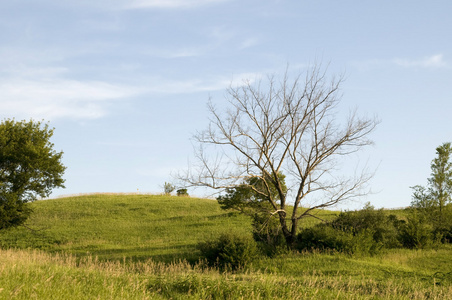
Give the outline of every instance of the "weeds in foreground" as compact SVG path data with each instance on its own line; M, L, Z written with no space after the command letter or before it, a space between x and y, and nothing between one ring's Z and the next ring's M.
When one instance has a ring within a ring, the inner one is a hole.
M415 270L407 263L411 258L419 259L420 255L410 257L410 253L400 253L396 255L388 255L388 259L400 261L399 265L380 263L376 257L365 259L355 259L341 254L329 255L316 253L293 255L259 261L248 269L231 272L221 272L217 269L207 267L205 263L190 264L185 261L170 263L157 262L150 260L142 262L120 261L101 261L89 256L78 259L74 255L62 254L50 254L35 250L0 250L0 299L173 299L303 299L308 298L337 299L452 299L452 276L446 272L439 272ZM423 259L427 261L436 261L431 252L424 252ZM450 249L436 254L443 258L450 256Z

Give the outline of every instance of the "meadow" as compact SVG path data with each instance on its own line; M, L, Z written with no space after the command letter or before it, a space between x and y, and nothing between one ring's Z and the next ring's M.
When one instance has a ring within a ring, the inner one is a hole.
M0 299L271 299L452 299L452 247L446 245L436 249L415 250L399 249L387 250L375 256L352 256L340 253L286 253L272 258L262 257L246 268L235 272L225 272L207 266L200 258L196 245L201 241L219 236L223 232L251 234L250 219L236 213L221 210L216 201L205 199L151 195L87 195L33 202L34 212L25 227L14 228L0 232ZM333 218L338 212L324 210L316 212L326 218ZM312 218L301 226L312 226L316 221Z

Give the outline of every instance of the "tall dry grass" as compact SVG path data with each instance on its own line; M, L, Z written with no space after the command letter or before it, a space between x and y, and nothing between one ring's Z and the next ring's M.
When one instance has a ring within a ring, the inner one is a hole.
M190 264L185 261L166 263L151 261L133 262L126 259L122 261L100 261L94 257L88 256L79 259L72 255L64 254L50 254L36 250L11 250L0 250L0 299L308 299L452 299L452 285L449 279L445 278L426 277L421 274L411 274L405 268L392 269L388 268L386 276L379 275L377 262L371 260L366 263L377 266L362 269L356 266L364 265L366 261L350 261L350 267L346 270L338 269L331 273L331 262L337 261L337 266L347 262L345 256L316 254L294 256L264 261L244 270L236 272L220 272L216 269L208 268L204 263ZM279 270L281 260L285 260L286 272ZM324 264L317 270L310 267L315 264Z

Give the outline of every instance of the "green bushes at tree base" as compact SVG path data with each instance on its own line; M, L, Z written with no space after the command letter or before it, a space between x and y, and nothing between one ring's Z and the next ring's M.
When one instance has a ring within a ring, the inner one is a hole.
M339 230L334 228L328 224L323 224L303 230L298 234L296 248L301 251L306 250L334 250L340 252L351 254L374 255L381 249L383 245L373 239L374 232L367 230L362 231L354 235L352 233Z
M202 257L206 259L209 265L218 267L224 270L235 270L244 267L255 259L258 255L257 243L250 237L242 235L226 234L222 234L219 238L206 241L198 244L198 248L201 252Z

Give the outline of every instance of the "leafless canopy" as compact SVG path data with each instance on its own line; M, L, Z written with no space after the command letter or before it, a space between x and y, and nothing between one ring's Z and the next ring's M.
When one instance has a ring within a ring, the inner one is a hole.
M326 71L317 66L291 80L287 71L280 82L271 75L265 82L261 81L255 84L248 81L237 87L231 87L227 90L228 110L219 110L209 101L209 108L211 117L208 129L198 133L194 137L199 146L196 152L197 164L192 166L181 178L190 185L222 189L243 184L245 178L260 177L267 187L267 192L256 191L264 195L274 210L270 215L278 215L286 238L295 236L298 219L312 214L312 210L330 206L351 198L359 196L367 192L363 188L371 177L364 172L346 179L334 175L335 164L340 157L356 152L361 148L372 143L368 137L378 123L375 119L359 118L355 113L351 113L344 123L337 122L337 105L341 99L339 89L344 78L331 79L326 76ZM291 183L289 193L285 192L277 175L280 171L289 177ZM304 199L318 191L322 199L309 207L304 206ZM277 200L273 199L269 189L270 184L274 186L278 192ZM205 149L213 145L217 151L214 157ZM285 210L288 204L294 207L289 217ZM286 218L291 224L286 224Z

